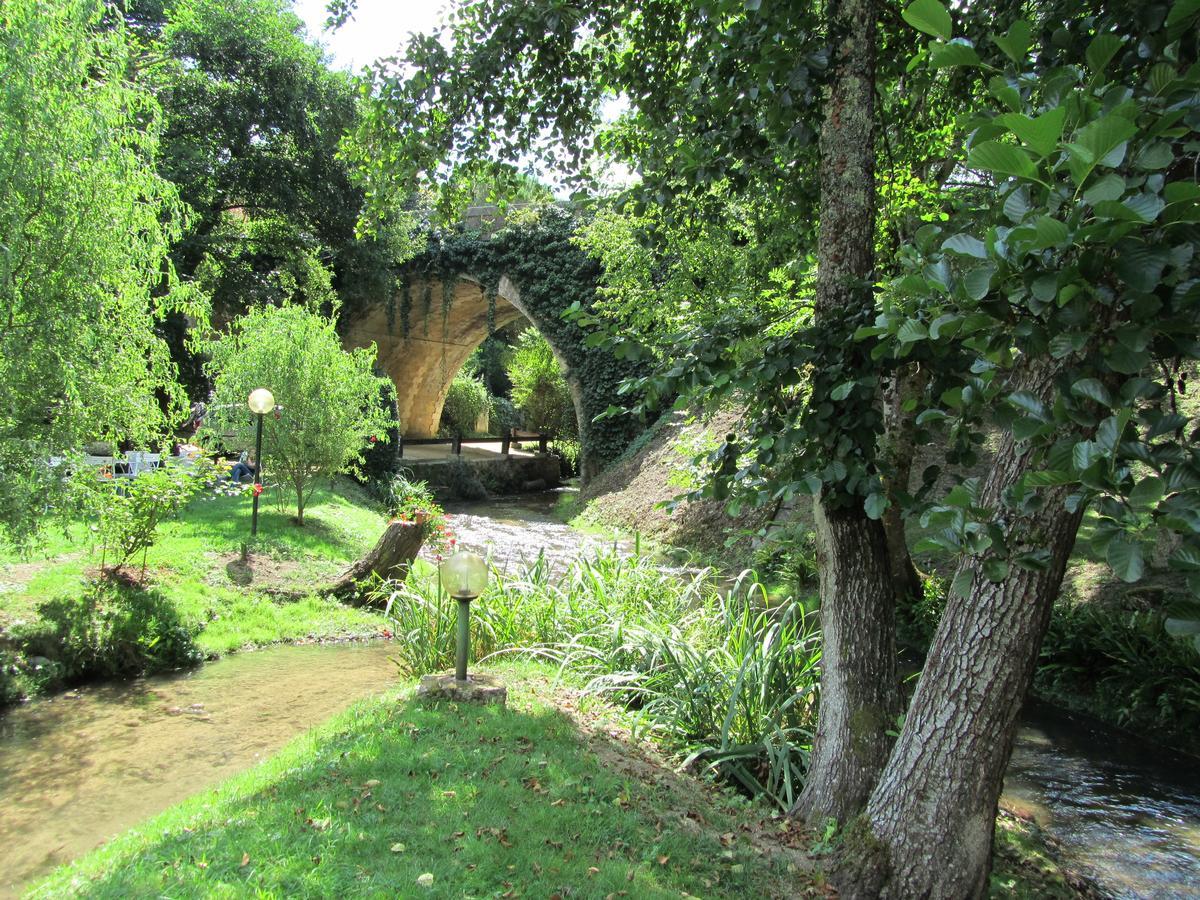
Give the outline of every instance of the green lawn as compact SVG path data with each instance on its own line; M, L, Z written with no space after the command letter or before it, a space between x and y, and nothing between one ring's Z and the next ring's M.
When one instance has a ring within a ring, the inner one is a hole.
M151 820L54 875L31 892L34 897L231 896L634 897L819 895L811 872L787 863L788 852L768 836L776 827L761 808L671 771L607 734L620 726L598 702L579 710L577 694L553 686L546 670L515 663L499 670L510 686L508 709L422 704L406 689L361 702L258 767Z
M377 614L307 594L329 580L376 541L387 523L379 510L353 481L340 478L333 486L316 490L303 528L292 523L290 511L268 502L260 504L259 539L250 566L240 562L240 550L250 531L250 498L202 495L160 528L160 539L148 553L146 585L168 605L174 618L194 635L194 644L204 655L218 655L248 646L309 638L325 639L378 633L383 624ZM0 649L20 650L43 623L53 600L82 596L88 576L94 576L100 563L100 547L93 546L86 523L75 523L68 534L50 530L42 547L26 558L0 548ZM141 565L128 567L137 575Z

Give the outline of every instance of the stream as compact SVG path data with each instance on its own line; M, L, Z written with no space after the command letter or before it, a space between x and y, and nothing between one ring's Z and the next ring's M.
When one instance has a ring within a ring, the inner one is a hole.
M357 700L397 683L387 643L286 646L233 655L188 671L84 688L10 710L0 718L0 897L15 896L23 885L101 844L140 821L261 761L298 735ZM1005 786L1006 802L1029 814L1060 843L1068 863L1087 874L1112 897L1200 897L1200 782L1195 761L1033 702L1026 709ZM611 540L580 534L553 518L554 493L510 500L494 500L448 510L460 546L488 553L501 570L534 560L541 550L556 567L581 553L614 546Z

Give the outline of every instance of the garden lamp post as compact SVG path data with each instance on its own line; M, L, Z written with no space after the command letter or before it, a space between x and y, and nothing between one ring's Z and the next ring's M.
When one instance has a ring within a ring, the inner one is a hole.
M467 682L467 661L469 650L469 606L485 589L487 582L487 569L484 560L470 552L460 551L447 558L440 566L440 576L443 586L458 603L455 679L459 684Z
M250 393L247 402L249 408L257 417L254 483L252 506L252 537L257 535L257 527L259 495L261 491L263 418L266 414L274 409L275 401L272 392L265 388L257 388Z

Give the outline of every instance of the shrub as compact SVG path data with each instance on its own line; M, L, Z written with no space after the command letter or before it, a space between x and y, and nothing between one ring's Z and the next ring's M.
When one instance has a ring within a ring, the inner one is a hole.
M804 769L816 713L819 648L816 630L796 604L769 610L762 587L743 577L726 593L709 568L683 577L662 571L647 560L603 555L573 562L565 572L556 573L543 557L511 576L494 571L488 589L472 612L472 660L505 653L521 653L547 658L588 678L590 690L608 695L637 710L643 727L655 733L691 764L712 769L755 793L764 793L785 808L791 806ZM377 599L394 622L398 663L407 673L448 668L455 655L455 602L440 589L436 578L412 578L406 584L390 583Z
M42 622L36 627L13 628L13 635L27 657L42 656L52 661L55 680L71 682L86 678L124 676L177 668L198 663L204 658L193 642L195 630L180 620L172 603L157 592L105 580L89 584L83 595L57 597L38 606Z
M449 429L451 433L470 435L476 433L476 423L485 411L489 410L489 396L483 382L461 373L452 381L443 407L441 420L443 428Z
M1040 690L1071 705L1084 705L1088 710L1126 726L1151 728L1194 742L1200 727L1200 655L1190 641L1164 635L1162 614L1151 611L1126 611L1095 603L1058 604L1043 643L1034 685Z
M383 501L389 517L405 522L422 520L428 525L425 546L435 553L439 554L454 550L456 540L448 527L444 511L426 482L410 480L411 470L406 470L390 480Z
M521 414L510 399L503 397L492 397L489 430L494 434L503 435L515 428L520 428L522 424Z
M512 400L522 414L525 426L533 430L573 439L578 436L578 425L571 393L550 345L536 329L528 329L520 335L510 357L508 372L512 385Z
M102 545L102 570L106 560L112 573L118 571L140 553L142 557L142 574L144 578L146 553L156 540L158 526L185 506L214 474L214 468L210 461L202 458L195 461L191 468L166 465L129 479L98 476L94 470L88 469L79 472L75 479L77 494L94 523L93 528Z
M247 395L258 386L271 389L279 410L264 417L262 463L267 477L279 480L294 496L297 524L304 524L304 510L315 484L343 471L358 472L364 451L372 444L369 438L386 439L390 422L378 400L385 380L373 374L374 348L345 352L333 321L296 306L256 308L234 321L226 335L210 344L211 360L207 369L214 375L215 396L202 430L217 441L230 432L241 447L254 447L256 419L246 408Z
M559 439L550 443L548 448L549 452L560 460L560 470L564 478L580 475L580 468L581 446L579 440Z
M368 446L363 455L359 480L368 485L383 485L385 490L388 483L397 473L402 463L400 452L400 439L402 423L400 423L395 388L389 378L380 383L379 400L380 407L388 424L381 434L368 436Z

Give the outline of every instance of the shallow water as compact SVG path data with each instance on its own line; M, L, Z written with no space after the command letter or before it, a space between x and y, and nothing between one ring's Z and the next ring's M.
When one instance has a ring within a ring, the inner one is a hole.
M576 557L602 552L633 553L632 543L575 530L555 516L554 509L564 491L548 491L540 493L507 498L497 498L477 503L448 504L446 508L448 525L458 541L457 548L470 550L486 557L501 572L515 571L544 555L553 570L564 570Z
M13 894L21 885L94 848L134 824L261 761L292 739L355 701L397 682L388 644L286 646L232 656L188 672L88 688L15 709L0 717L0 895ZM1033 703L1027 710L1006 781L1006 798L1029 811L1061 844L1069 862L1091 874L1103 889L1118 897L1200 897L1200 764ZM488 554L500 570L515 568L544 554L554 568L564 567L579 554L614 548L614 541L576 532L553 517L556 492L448 508L459 546ZM630 543L618 543L617 552L634 552Z
M396 669L387 659L392 650L384 643L278 647L234 655L183 673L139 679L126 683L92 686L11 710L0 718L0 895L14 895L20 885L90 850L131 826L262 761L297 736L360 698L397 683Z
M1030 813L1058 841L1072 864L1092 877L1108 893L1121 898L1176 898L1200 896L1200 762L1037 702L1026 706L1005 784L1005 797Z

